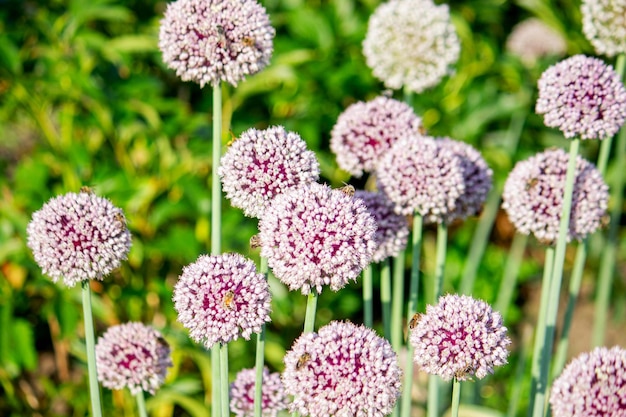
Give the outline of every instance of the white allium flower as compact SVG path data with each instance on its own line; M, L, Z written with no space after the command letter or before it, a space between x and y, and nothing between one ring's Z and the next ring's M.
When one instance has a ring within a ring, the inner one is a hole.
M613 57L621 53L626 53L626 0L583 0L581 6L583 32L595 49L598 54L602 54L609 57Z

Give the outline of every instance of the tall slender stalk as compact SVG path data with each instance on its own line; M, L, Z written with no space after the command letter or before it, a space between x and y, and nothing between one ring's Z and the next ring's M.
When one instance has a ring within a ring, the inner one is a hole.
M458 417L459 412L460 394L460 381L459 381L455 378L454 377L453 382L452 398L451 411L451 417Z
M254 417L261 417L262 413L262 389L263 379L265 340L266 325L264 323L260 332L257 337L255 365L256 374L255 375L254 409ZM264 276L267 281L268 278L268 263L267 258L261 256L260 263L260 271Z
M307 298L307 304L306 308L304 328L303 333L309 333L314 331L314 325L318 296L317 292L313 289L312 289Z
M364 269L362 273L363 277L363 291L364 325L372 329L373 325L373 265L371 264Z
M386 339L391 342L391 272L389 258L382 261L380 270L381 292L382 320L383 318L383 334Z
M405 250L402 250L393 260L393 276L392 297L391 340L392 346L397 353L402 345L402 328L402 314L404 298L404 274Z
M144 395L144 391L139 391L135 396L137 404L138 409L138 413L140 417L147 417L147 413Z
M97 376L97 371L95 355L95 340L91 299L90 285L90 280L83 280L81 285L82 289L82 299L85 331L88 372L90 396L93 417L101 417L102 413L100 393Z
M495 310L499 312L505 318L512 298L516 282L517 282L519 268L525 251L528 239L528 235L516 233L511 244L505 267L504 274L500 286L495 304Z
M220 379L221 383L220 388L221 399L220 397L221 413L221 417L229 417L230 410L229 397L228 367L228 343L220 343Z

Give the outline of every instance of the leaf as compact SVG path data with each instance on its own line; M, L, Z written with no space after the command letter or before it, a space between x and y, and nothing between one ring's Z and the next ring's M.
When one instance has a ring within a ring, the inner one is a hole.
M19 49L15 45L6 35L0 35L0 67L7 68L12 75L17 75L22 73L22 63L20 59L19 53Z

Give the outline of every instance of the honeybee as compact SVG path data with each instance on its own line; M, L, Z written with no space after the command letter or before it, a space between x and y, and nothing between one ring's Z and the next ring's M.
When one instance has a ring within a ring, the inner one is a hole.
M355 193L355 189L353 185L343 183L346 184L342 187L338 188L338 190L350 197L354 196Z
M528 191L532 189L538 184L539 180L538 178L534 177L527 180L525 186L525 190Z
M611 219L609 214L604 214L600 219L601 227L605 228L609 226L610 222Z
M233 129L229 129L229 131L231 138L227 143L226 146L228 147L232 146L232 145L237 139L237 138L234 134L232 130Z
M78 192L83 193L90 194L94 194L94 190L91 187L87 186L81 186L80 191Z
M299 357L297 362L296 365L296 370L299 370L309 361L311 357L309 353L305 352Z
M474 371L474 367L470 365L466 365L465 367L456 371L454 375L455 379L460 380L465 380L466 376L470 373Z
M157 342L161 347L165 348L169 348L169 344L162 336L158 336L157 338Z
M251 236L249 243L251 249L256 249L261 247L262 246L261 243L260 235L258 234Z
M242 44L245 46L250 47L254 46L256 42L255 42L254 38L246 36L242 38Z
M225 293L225 294L222 301L225 308L229 310L233 310L234 308L234 303L233 305L235 293L234 295L234 291L230 290Z
M219 46L225 48L229 46L229 43L227 38L225 34L225 30L223 26L221 25L217 25L216 28L219 38L219 43L218 41Z
M417 326L423 315L420 313L415 313L410 320L408 325L409 329L413 329Z
M421 124L418 128L418 133L421 135L426 135L427 132L425 127L422 125Z
M116 211L113 216L115 221L119 226L119 227L123 229L124 228L127 226L125 217L124 216L121 211Z

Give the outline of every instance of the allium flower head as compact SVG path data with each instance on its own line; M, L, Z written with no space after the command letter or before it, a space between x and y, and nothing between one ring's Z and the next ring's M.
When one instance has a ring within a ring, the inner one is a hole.
M346 322L334 321L319 329L318 333L307 333L299 337L284 358L285 366L283 381L287 393L294 397L289 409L304 416L336 416L340 417L357 416L381 417L390 414L400 393L401 374L396 353L392 349L388 341L380 337L371 329Z
M227 197L233 206L243 209L245 215L258 218L262 215L268 203L277 195L282 193L291 188L317 181L319 177L319 166L314 152L307 150L306 144L297 133L286 131L281 125L263 130L250 129L242 133L238 139L234 141L222 158L218 171Z
M567 46L565 38L558 32L546 24L542 20L535 18L529 18L519 23L514 27L507 40L506 45L507 50L512 54L518 56L524 64L531 66L535 64L537 60L547 56L561 56L565 54L567 50Z
M348 107L339 117L331 133L330 148L337 158L337 162L340 168L357 177L361 177L364 172L373 172L380 158L399 137L412 134L419 134L421 120L407 104L391 98L380 96L368 102L358 102Z
M473 375L480 379L494 372L493 368L507 363L509 339L500 314L496 312L485 302L463 295L447 295L440 297L437 306L427 305L426 313L418 319L410 334L410 342L414 348L414 361L425 372L441 376L446 381L455 378L460 381L470 379Z
M379 262L390 257L395 257L406 247L408 239L409 231L408 223L406 217L395 213L393 203L383 194L379 192L372 192L359 190L355 192L355 197L363 200L369 212L373 217L377 225L377 229L374 238L376 245L376 250L372 257L372 262Z
M252 369L243 369L237 375L234 382L230 383L230 409L237 417L250 417L254 415L254 401L256 370L253 367ZM287 410L288 404L288 399L279 373L270 373L268 369L264 367L262 382L262 417L276 417L280 411Z
M303 294L307 294L313 289L320 293L323 285L330 285L332 290L337 291L346 285L350 279L355 280L361 272L370 262L376 246L374 239L376 224L362 200L354 198L338 190L316 183L291 190L274 198L259 222L260 237L262 245L261 256L266 257L274 275L292 290L300 289Z
M268 64L272 54L275 31L264 8L255 0L177 0L167 6L164 18L161 22L159 36L159 47L163 54L163 61L184 81L193 81L203 87L207 84L214 86L221 82L227 82L235 86L247 76L258 72Z
M253 262L234 252L215 256L201 255L196 262L185 267L174 289L173 299L175 308L178 313L178 320L189 330L191 338L197 342L203 342L207 349L217 342L224 344L242 337L249 340L252 333L259 333L264 323L270 321L270 298L269 287L263 275L258 273Z
M414 135L400 138L383 157L377 169L378 188L394 203L396 213L406 215L417 213L424 217L427 222L442 222L452 213L456 211L456 203L465 191L465 183L461 158L448 147L440 146L439 142L430 137Z
M619 54L626 53L626 0L583 0L581 6L583 32L598 53L609 57L613 57Z
M145 390L153 394L162 385L167 372L167 368L172 366L169 346L158 331L137 321L110 327L98 340L95 349L98 379L107 388L117 390L128 388L133 395Z
M51 199L38 211L33 214L32 219L27 228L28 239L27 244L33 252L35 260L42 269L43 273L51 277L55 283L61 278L69 288L87 279L96 279L101 280L120 265L122 260L126 259L131 243L131 237L122 210L114 206L109 200L96 196L91 190L78 193L69 193Z
M450 18L448 5L437 5L431 0L392 0L383 3L376 9L370 18L366 35L363 44L363 51L367 64L373 70L373 75L382 81L387 88L398 89L404 88L419 93L438 84L442 78L450 72L451 66L455 64L460 54L460 42Z
M544 71L538 82L539 95L536 105L536 113L544 115L545 126L559 128L567 138L578 137L582 139L601 139L612 136L620 129L626 118L626 90L619 77L612 67L600 60L582 55L577 55L560 62Z
M553 244L558 236L567 167L569 155L561 149L551 149L538 154L524 161L518 162L509 174L504 186L502 207L506 210L509 218L518 231L523 234L532 234L539 240L547 244ZM568 242L572 239L581 240L600 227L607 210L608 198L608 187L597 169L589 162L579 156L577 161L569 228L567 238Z
M550 395L552 414L556 417L626 417L626 350L617 346L612 348L599 347L588 353L583 353L573 360L554 381Z

